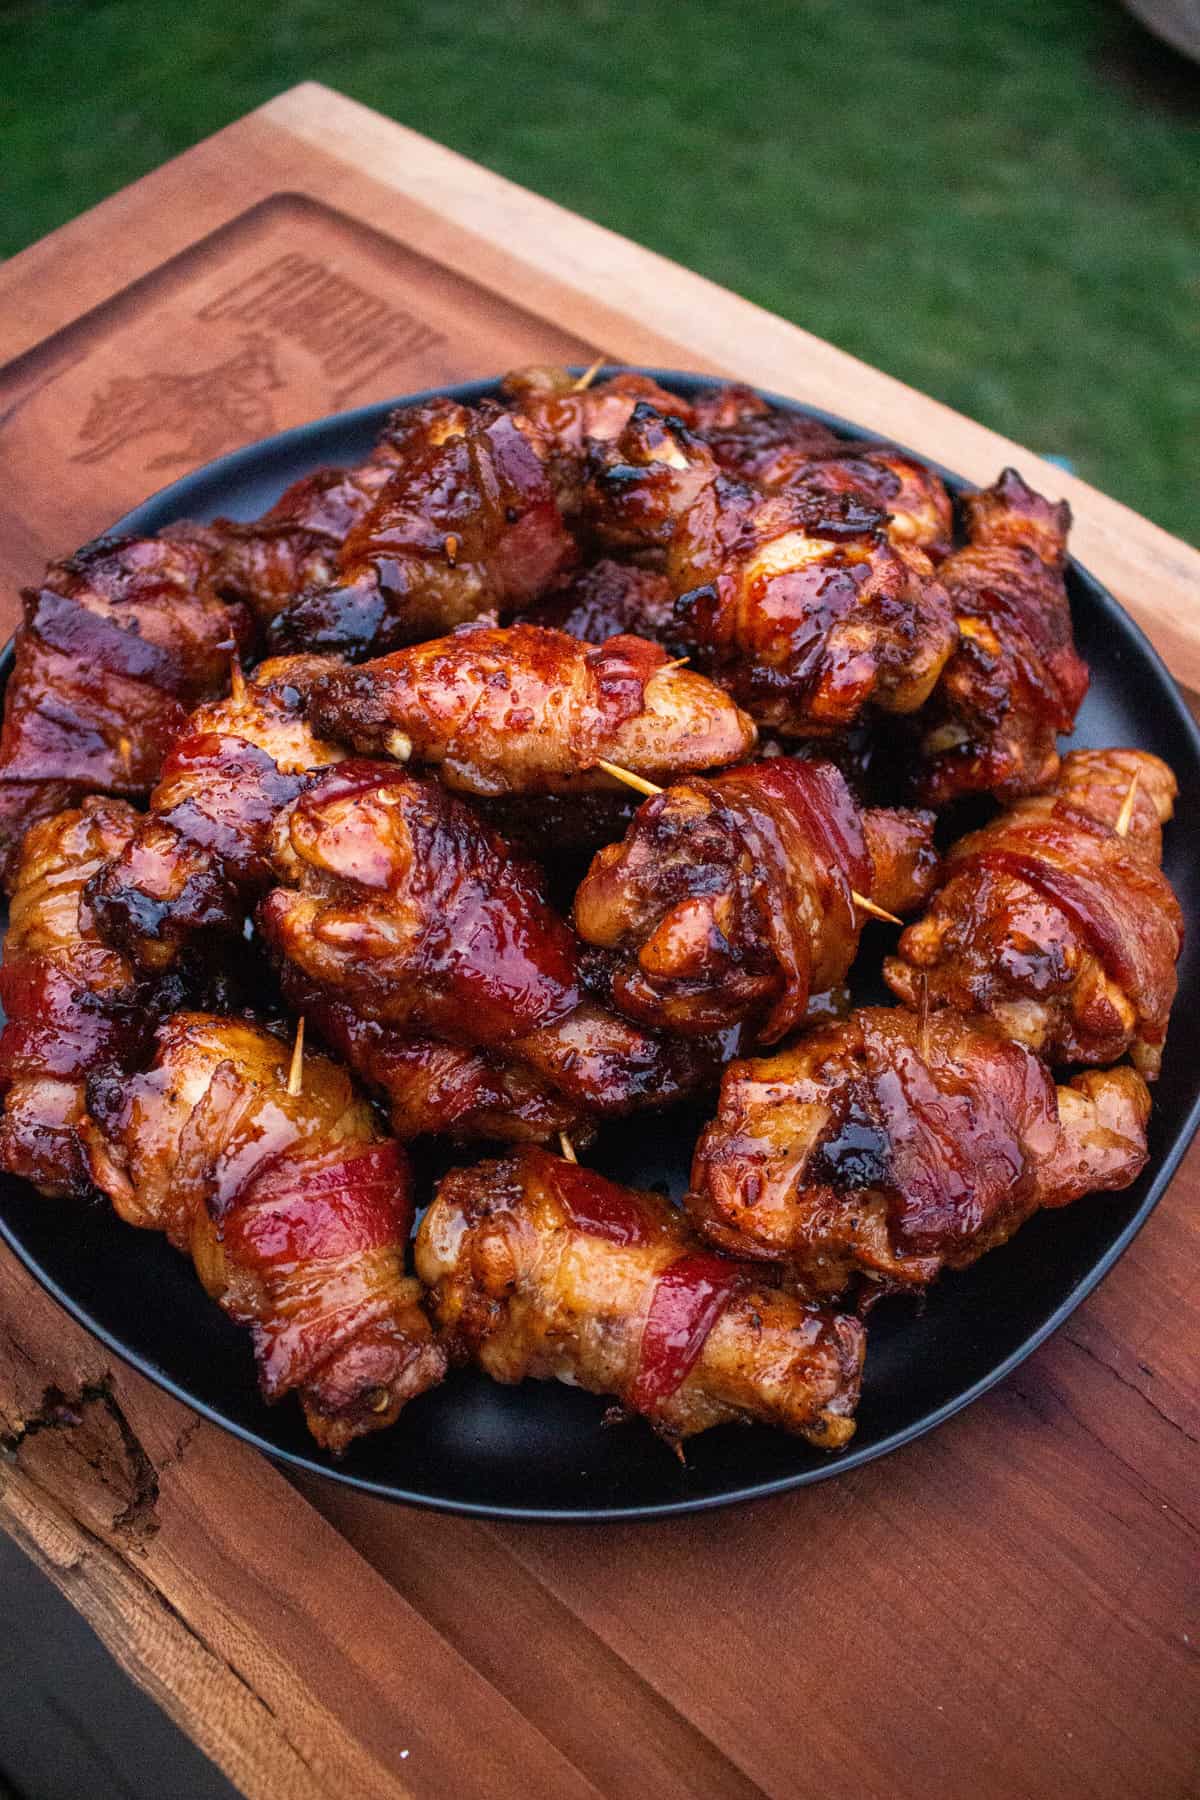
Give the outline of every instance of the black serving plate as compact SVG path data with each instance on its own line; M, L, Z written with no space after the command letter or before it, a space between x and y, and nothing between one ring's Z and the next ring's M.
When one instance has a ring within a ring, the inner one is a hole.
M766 1428L715 1430L689 1442L685 1467L640 1421L604 1426L604 1400L548 1382L507 1389L465 1372L411 1405L394 1429L359 1443L337 1464L313 1447L294 1401L269 1410L258 1396L248 1341L205 1296L188 1263L157 1237L119 1224L107 1206L49 1202L12 1177L0 1176L0 1234L46 1289L108 1347L184 1402L275 1458L394 1499L469 1513L536 1519L593 1519L658 1515L724 1504L829 1478L885 1454L937 1425L1006 1376L1069 1316L1126 1249L1167 1186L1200 1119L1200 1008L1189 1003L1200 988L1200 933L1190 933L1180 969L1181 987L1150 1127L1151 1161L1138 1184L1035 1217L1008 1245L936 1285L922 1306L892 1299L873 1312L858 1431L848 1451L834 1458ZM1188 855L1188 835L1200 798L1200 737L1164 666L1139 629L1094 577L1073 563L1068 576L1078 642L1093 674L1073 744L1138 746L1165 756L1179 777L1181 822L1168 830L1166 866L1189 922L1200 918L1200 860ZM179 518L256 517L295 479L319 465L362 459L391 409L383 403L300 427L236 452L177 482L116 523L116 532L151 533ZM606 1133L588 1160L617 1178L682 1194L701 1113L676 1113L638 1118ZM718 385L704 378L654 370L649 373L687 396ZM475 382L446 391L469 403L495 392L494 382ZM811 415L858 439L879 439L826 413ZM864 948L875 963L889 935L881 929ZM952 490L965 485L943 470Z

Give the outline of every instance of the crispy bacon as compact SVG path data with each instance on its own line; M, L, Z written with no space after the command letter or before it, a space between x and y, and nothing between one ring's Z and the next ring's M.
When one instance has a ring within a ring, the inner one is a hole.
M93 1076L83 1131L93 1178L128 1224L164 1231L175 1248L191 1255L205 1288L236 1322L251 1329L263 1397L272 1403L295 1390L317 1443L338 1456L355 1438L391 1425L406 1402L442 1380L446 1359L421 1308L419 1285L404 1273L405 1248L413 1218L407 1161L398 1143L382 1137L370 1106L355 1094L344 1071L321 1055L307 1054L298 1091L289 1080L291 1050L286 1040L261 1027L202 1013L176 1013L159 1028L157 1054L147 1071L119 1081Z
M866 1008L815 1032L771 1058L732 1063L724 1075L718 1113L697 1144L687 1208L698 1229L725 1251L784 1263L815 1292L840 1293L858 1279L885 1288L923 1288L945 1267L960 1268L1007 1239L1036 1211L1131 1182L1145 1165L1149 1093L1132 1068L1086 1073L1060 1088L1031 1051L948 1010L923 1016L901 1009Z
M704 1253L670 1203L653 1194L634 1193L539 1149L525 1148L504 1160L454 1172L443 1180L417 1235L417 1266L453 1358L474 1361L496 1380L555 1379L613 1396L673 1442L722 1423L761 1421L792 1431L827 1450L841 1449L851 1438L865 1341L858 1321L764 1284L759 1271Z

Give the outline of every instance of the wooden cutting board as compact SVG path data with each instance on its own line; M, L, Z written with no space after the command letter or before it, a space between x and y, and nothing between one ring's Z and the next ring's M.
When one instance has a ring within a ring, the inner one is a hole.
M53 1576L121 1661L250 1796L615 1797L818 1795L831 1799L1195 1796L1200 1738L1197 1698L1200 1387L1200 1160L1193 1154L1145 1231L1098 1293L1002 1387L933 1435L878 1464L770 1503L662 1523L597 1528L496 1525L394 1508L317 1481L297 1483L127 1370L67 1318L5 1254L0 1269L0 1522ZM618 359L733 373L849 416L982 481L1009 461L1076 509L1075 549L1146 626L1179 680L1200 688L1200 555L1037 457L780 320L315 84L291 91L0 268L1 628L12 628L18 585L166 481L236 445L332 410L533 360Z

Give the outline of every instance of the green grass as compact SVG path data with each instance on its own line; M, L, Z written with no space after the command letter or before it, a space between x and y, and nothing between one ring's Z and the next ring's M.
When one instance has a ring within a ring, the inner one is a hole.
M402 3L308 0L248 9L244 0L37 0L0 13L5 204L0 249L10 253L288 85L314 76L596 219L675 257L1020 440L1071 458L1082 474L1179 533L1197 538L1197 430L1200 402L1200 74L1144 39L1111 0L921 0L909 7L892 0L696 0L692 6L589 0Z

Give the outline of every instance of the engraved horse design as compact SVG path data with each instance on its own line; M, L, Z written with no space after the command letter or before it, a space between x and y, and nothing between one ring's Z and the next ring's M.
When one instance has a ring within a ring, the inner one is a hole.
M267 434L275 425L269 394L285 385L276 365L269 338L253 332L231 357L211 368L188 374L153 372L137 377L117 376L95 395L80 432L81 449L72 460L84 464L99 463L137 438L168 435L177 443L145 465L150 470L202 463L242 443Z

